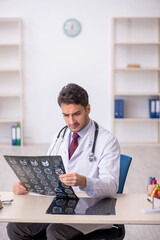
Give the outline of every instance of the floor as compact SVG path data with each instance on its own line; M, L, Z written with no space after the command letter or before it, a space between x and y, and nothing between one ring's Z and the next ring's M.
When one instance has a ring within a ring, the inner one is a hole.
M121 153L127 155L131 156L133 160L128 174L124 190L124 193L145 193L148 179L149 176L155 176L160 184L159 164L160 156L160 146L132 146L121 146ZM17 179L12 171L5 161L3 155L7 154L18 155L46 155L47 150L49 145L46 144L42 145L36 145L21 147L0 147L0 191L12 191L12 185ZM160 240L160 225L156 226L132 225L125 225L126 231L125 240ZM6 232L6 223L0 223L0 240L8 240Z

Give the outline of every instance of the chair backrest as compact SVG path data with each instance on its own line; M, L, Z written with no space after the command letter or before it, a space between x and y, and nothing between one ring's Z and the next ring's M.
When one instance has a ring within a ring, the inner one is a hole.
M132 158L128 156L121 154L120 159L120 168L119 183L119 187L117 193L122 193L123 191L124 186L126 179L127 175L131 162Z

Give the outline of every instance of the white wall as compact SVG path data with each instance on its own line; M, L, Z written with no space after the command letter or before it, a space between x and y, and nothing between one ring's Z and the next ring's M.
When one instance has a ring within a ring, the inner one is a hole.
M111 18L119 16L132 17L140 16L145 17L160 17L160 0L61 0L0 0L0 17L20 17L23 21L23 64L24 68L23 72L24 86L24 139L26 143L49 143L54 133L58 131L64 124L59 106L57 104L57 96L62 87L69 82L75 82L86 88L90 96L91 110L91 117L99 123L110 130L111 124L111 42ZM74 38L67 37L63 32L62 28L64 23L68 18L76 18L81 22L82 30L79 36Z

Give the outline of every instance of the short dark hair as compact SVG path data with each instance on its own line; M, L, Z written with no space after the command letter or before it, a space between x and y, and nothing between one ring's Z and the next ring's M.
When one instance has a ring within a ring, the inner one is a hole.
M69 104L80 104L84 107L86 107L88 104L88 95L87 91L78 85L76 84L71 83L63 87L60 93L59 94L58 99L58 103L60 107L62 103Z

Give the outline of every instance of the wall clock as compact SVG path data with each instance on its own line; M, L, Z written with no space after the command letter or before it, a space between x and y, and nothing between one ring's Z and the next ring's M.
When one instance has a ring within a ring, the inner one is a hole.
M81 30L81 25L79 21L75 19L70 19L66 20L63 26L64 33L68 36L70 37L74 37L78 35L79 35L79 34Z

